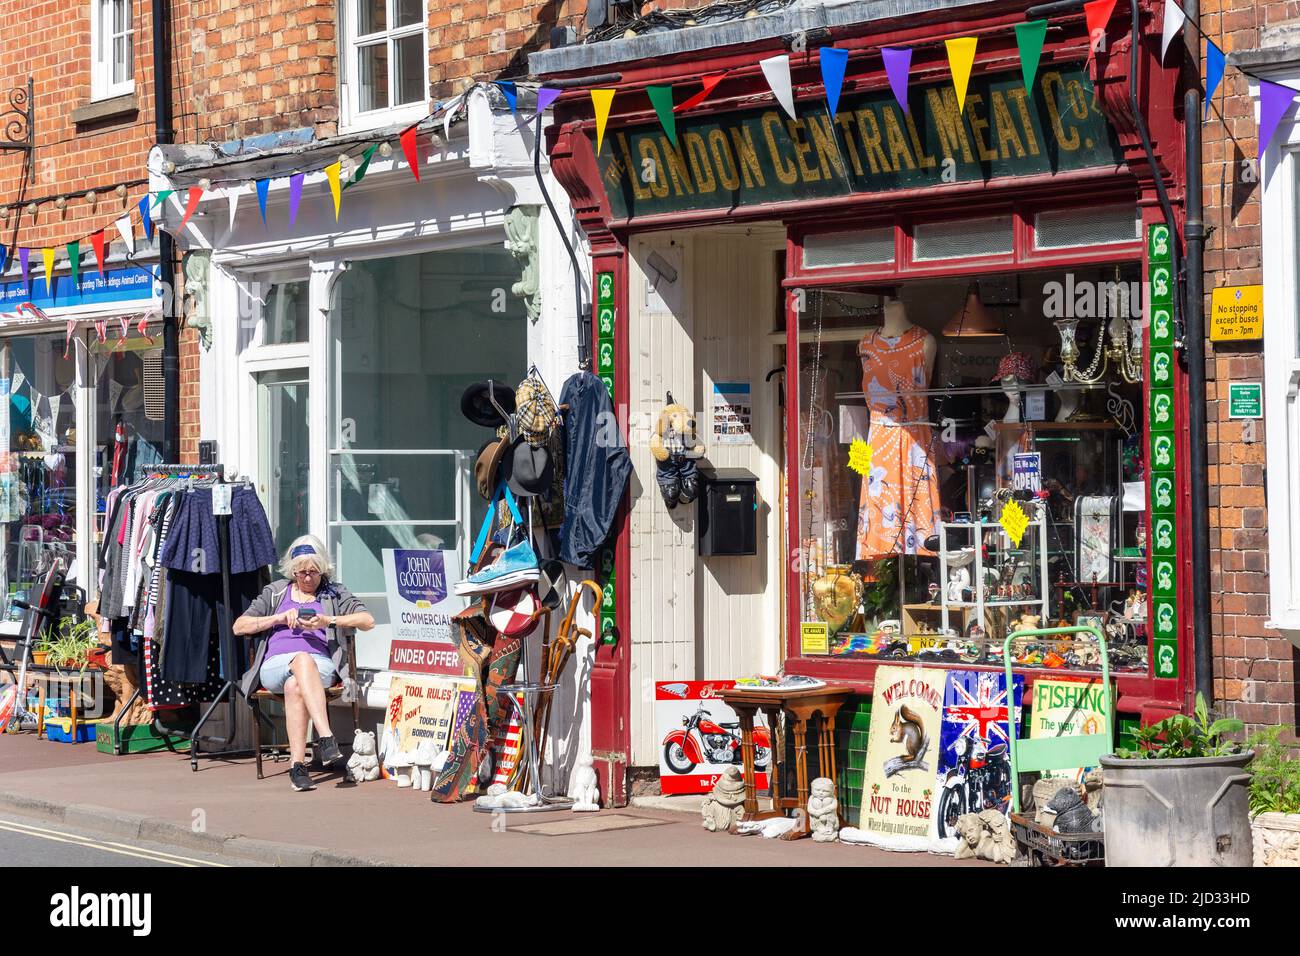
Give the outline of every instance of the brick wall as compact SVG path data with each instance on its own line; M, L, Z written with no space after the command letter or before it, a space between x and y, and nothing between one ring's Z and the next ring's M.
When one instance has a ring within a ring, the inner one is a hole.
M1252 429L1227 417L1227 383L1264 378L1261 343L1207 343L1208 413L1212 610L1213 614L1216 699L1225 710L1252 725L1297 725L1297 651L1287 639L1264 626L1269 613L1265 449L1262 422ZM1209 233L1205 256L1205 307L1209 315L1210 291L1216 286L1261 284L1260 186L1242 164L1257 155L1256 124L1247 78L1230 66L1203 129L1204 215ZM1255 3L1250 0L1208 0L1202 3L1201 27L1225 51L1256 49L1260 42L1260 28L1300 19L1300 1Z

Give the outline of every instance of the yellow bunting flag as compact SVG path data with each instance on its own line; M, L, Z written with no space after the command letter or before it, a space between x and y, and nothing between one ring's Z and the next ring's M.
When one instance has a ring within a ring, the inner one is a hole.
M865 477L871 471L873 451L872 447L860 438L856 438L850 443L849 454L849 469Z
M43 248L42 253L44 268L44 273L47 291L52 297L53 293L52 276L55 256L55 250L52 248Z
M591 89L590 93L595 114L597 142L597 155L599 156L603 142L603 137L615 92L615 89Z
M945 41L959 112L963 112L969 78L972 70L978 39L974 37L960 37Z
M1008 536L1014 547L1019 548L1026 530L1029 524L1029 519L1017 501L1013 500L1007 503L1003 509L999 523Z
M341 163L338 161L328 166L324 170L327 176L330 190L332 197L336 222L339 218L341 199L341 188L340 183Z

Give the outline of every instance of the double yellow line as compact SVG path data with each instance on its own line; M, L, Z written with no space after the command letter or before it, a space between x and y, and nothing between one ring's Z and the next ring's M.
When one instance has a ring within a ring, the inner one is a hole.
M0 819L0 829L23 835L85 847L172 866L189 867L207 866L224 867L228 864L211 862L105 840L98 840L70 832L33 826L10 820Z

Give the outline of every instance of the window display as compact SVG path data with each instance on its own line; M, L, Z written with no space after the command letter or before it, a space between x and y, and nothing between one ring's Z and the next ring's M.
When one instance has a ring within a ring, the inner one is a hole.
M1100 620L1111 636L1115 669L1145 669L1145 470L1142 458L1142 312L1138 264L934 279L808 291L799 319L799 507L802 620L827 624L831 656L1000 664L1004 637L1016 630ZM1087 670L1096 662L1075 648L1044 643L1019 650L1018 665ZM849 449L855 438L869 447L869 466L850 468Z

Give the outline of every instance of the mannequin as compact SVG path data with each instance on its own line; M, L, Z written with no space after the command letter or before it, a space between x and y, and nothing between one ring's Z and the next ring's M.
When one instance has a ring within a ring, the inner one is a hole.
M857 533L856 557L861 560L892 554L928 554L921 544L931 533L938 508L938 473L932 460L933 434L927 419L928 401L924 395L910 394L927 388L935 365L938 344L934 336L909 321L903 300L892 294L886 298L881 329L869 331L859 343L858 352L863 371L862 386L870 413L869 443L873 449L872 467L861 488Z

